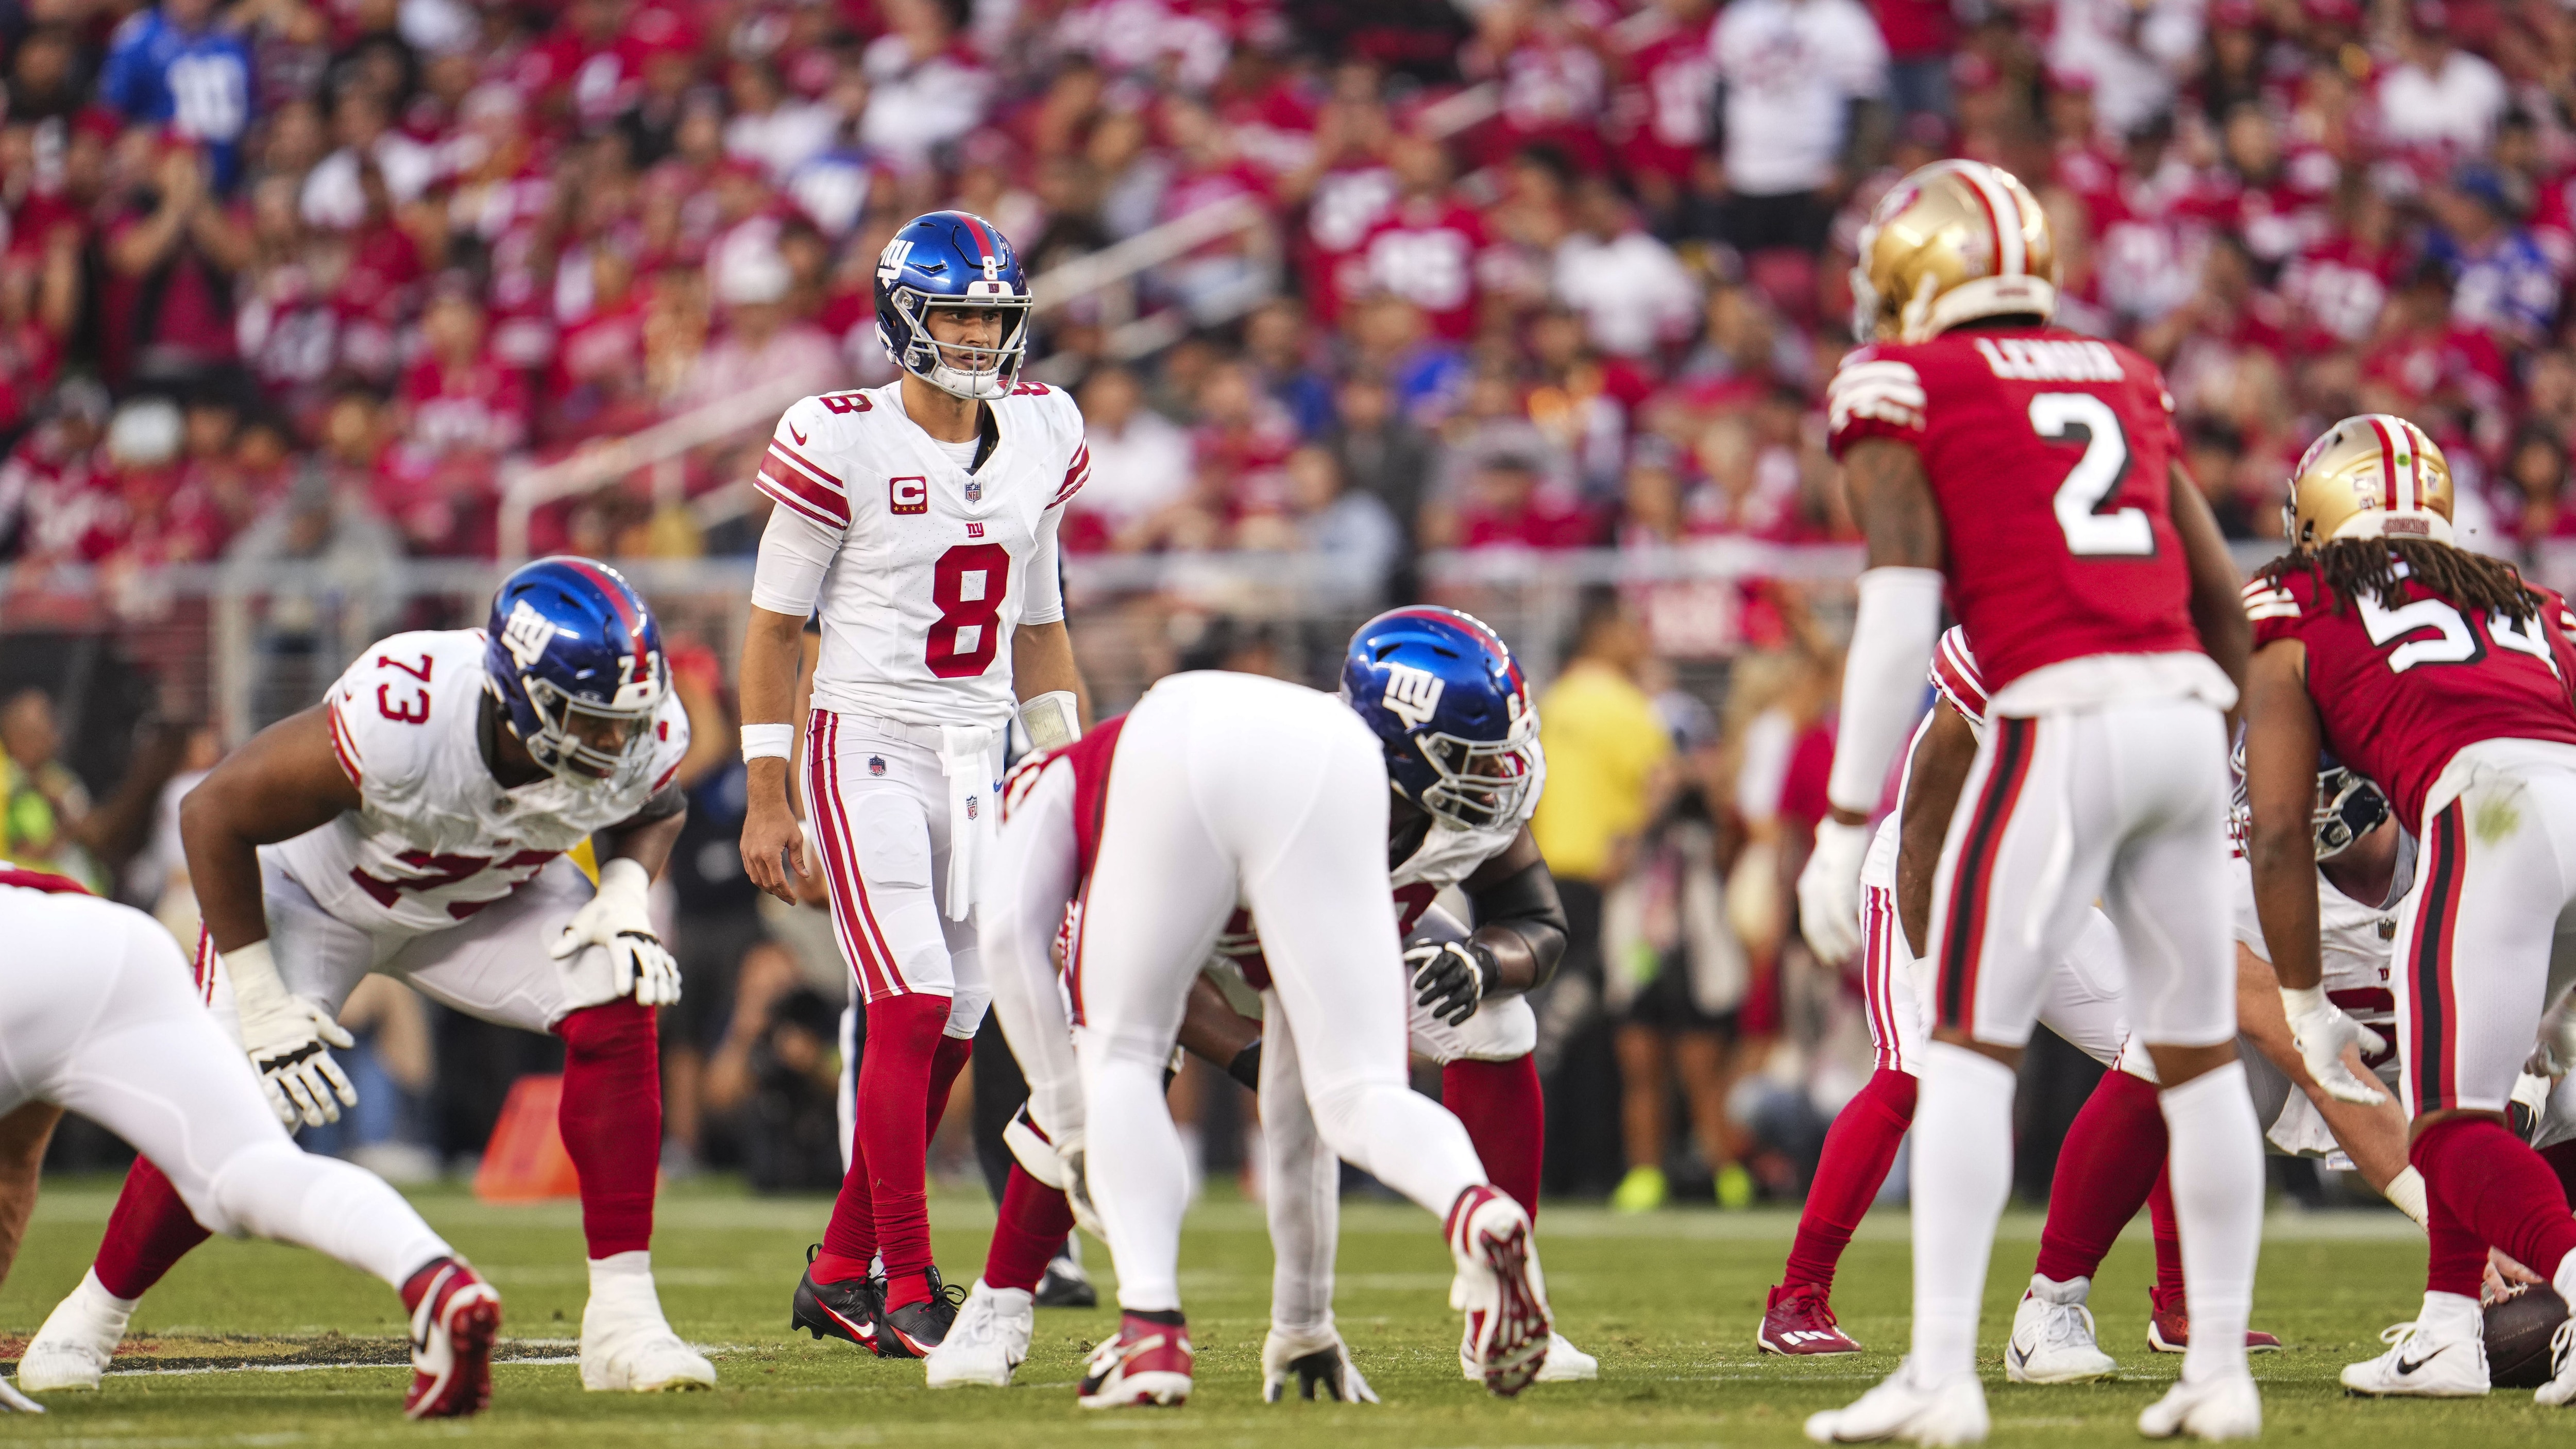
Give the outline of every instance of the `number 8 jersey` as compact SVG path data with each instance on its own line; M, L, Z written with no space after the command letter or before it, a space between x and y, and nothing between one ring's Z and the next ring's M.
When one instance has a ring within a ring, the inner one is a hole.
M1917 344L1878 343L1848 353L1829 388L1830 445L1837 458L1858 441L1884 437L1914 447L1923 464L1944 523L1949 598L1995 692L2039 668L2086 656L2197 651L2201 645L2189 615L2187 566L2169 514L2169 473L2179 450L2161 377L2153 365L2128 348L2054 328L1958 329Z
M761 462L756 484L778 507L763 541L752 602L764 610L802 616L819 605L824 628L812 699L816 708L875 715L916 726L1004 724L1016 705L1008 649L1016 627L1063 618L1056 539L1063 506L1087 480L1089 463L1079 410L1063 391L1028 382L988 404L999 439L973 472L905 415L897 384L807 398L787 409Z

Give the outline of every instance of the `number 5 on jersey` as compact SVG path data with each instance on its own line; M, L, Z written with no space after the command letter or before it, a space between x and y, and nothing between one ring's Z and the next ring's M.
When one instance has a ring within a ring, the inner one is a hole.
M926 663L933 676L944 679L965 678L982 674L994 660L999 644L996 626L1008 585L1011 558L1006 548L990 542L955 546L940 556L933 569L933 601L940 611L927 636Z

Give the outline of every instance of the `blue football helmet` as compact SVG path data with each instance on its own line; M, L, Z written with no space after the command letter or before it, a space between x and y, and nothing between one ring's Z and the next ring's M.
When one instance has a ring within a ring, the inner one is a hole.
M487 685L505 707L507 725L538 763L559 778L582 788L623 783L649 767L657 737L654 719L670 688L670 672L654 616L633 587L613 569L584 557L556 556L530 562L511 573L496 593L487 627Z
M1346 651L1340 693L1383 742L1390 783L1398 793L1442 824L1467 831L1517 823L1545 777L1536 714L1525 679L1505 644L1488 625L1460 611L1426 606L1396 609L1370 620L1355 633Z
M923 214L896 231L881 254L875 271L874 296L879 340L891 359L907 372L956 397L989 400L1005 396L1016 383L1029 340L1030 294L1016 251L997 228L968 212L950 210ZM1004 313L1000 341L992 348L941 347L933 341L927 325L930 310L940 307L999 309Z
M2313 858L2320 863L2339 855L2386 820L2394 812L2386 796L2374 782L2345 765L2330 752L2320 751L2316 775L2317 795L2311 818ZM2231 836L2241 850L2250 840L2250 807L2246 777L2246 750L2241 732L2231 751L2233 791L2229 822Z

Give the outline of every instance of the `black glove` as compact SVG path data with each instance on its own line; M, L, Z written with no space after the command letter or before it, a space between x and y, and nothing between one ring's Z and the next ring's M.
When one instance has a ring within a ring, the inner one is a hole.
M1417 994L1415 1002L1454 1028L1473 1015L1484 996L1498 985L1500 968L1489 951L1470 942L1423 943L1406 951L1403 956Z

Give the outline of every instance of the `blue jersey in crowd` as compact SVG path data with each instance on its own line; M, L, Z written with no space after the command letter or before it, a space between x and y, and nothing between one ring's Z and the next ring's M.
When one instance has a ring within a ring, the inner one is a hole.
M217 188L229 190L238 172L240 142L251 118L251 51L241 36L212 26L191 32L171 24L157 8L134 13L115 33L98 83L102 99L130 121L166 125L207 145Z

